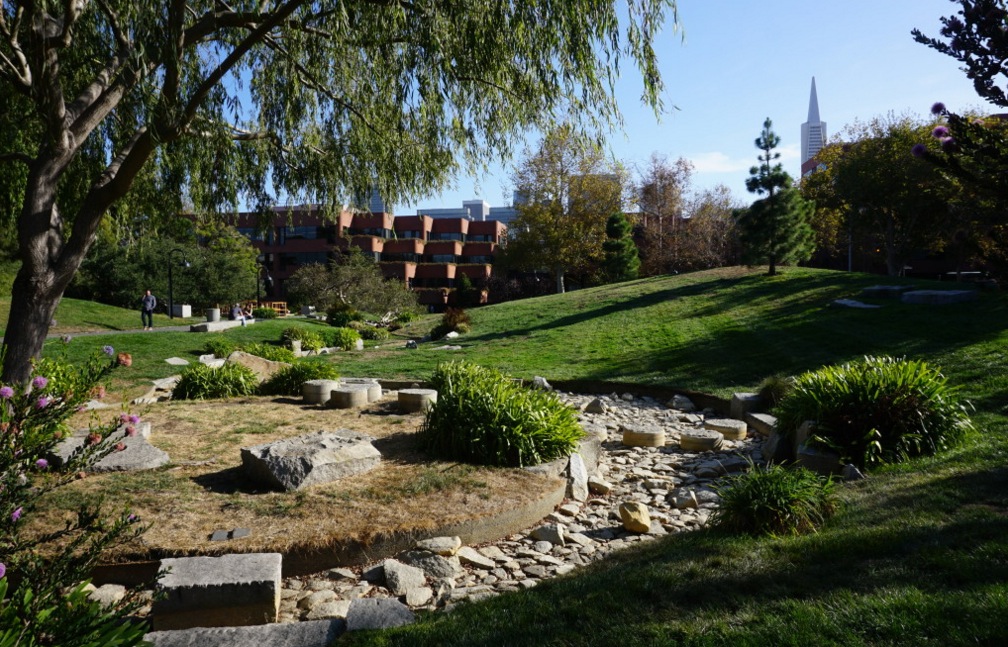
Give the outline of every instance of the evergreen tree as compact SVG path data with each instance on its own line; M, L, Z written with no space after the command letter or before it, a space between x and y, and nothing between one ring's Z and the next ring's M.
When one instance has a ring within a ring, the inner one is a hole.
M814 233L809 222L815 205L804 200L795 188L791 188L792 180L778 161L780 153L775 151L781 139L772 131L772 121L768 118L764 121L762 134L755 141L755 146L762 151L758 157L760 165L751 167L746 186L749 191L765 197L755 201L739 220L740 238L743 245L743 257L750 264L766 262L769 266L768 275L776 275L776 264L798 262L809 259L814 249Z
M607 276L611 282L619 282L637 278L640 265L637 248L631 235L632 229L624 214L620 212L614 212L607 220L606 228L607 240L603 243L604 261L604 268Z

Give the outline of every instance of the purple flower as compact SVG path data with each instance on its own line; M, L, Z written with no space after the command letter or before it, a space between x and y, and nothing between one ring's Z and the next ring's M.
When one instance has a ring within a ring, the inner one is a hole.
M911 149L911 154L915 157L920 158L925 154L926 150L926 146L921 143L916 143Z
M43 470L48 468L48 461L43 458L39 458L35 464L37 469Z
M134 425L139 423L140 421L140 417L136 415L129 415L127 419L129 423Z
M18 507L12 512L11 517L11 522L17 522L21 518L23 511L23 507Z
M12 397L14 393L13 389L9 386L0 387L0 398L4 399L8 399Z
M127 519L126 519L128 523L134 523L138 521L139 521L139 517L137 515L130 513L127 517Z
M939 125L934 128L931 135L935 138L940 139L947 137L951 134L950 133L947 127L942 125Z
M943 113L946 111L946 107L944 103L940 102L937 102L932 105L931 110L932 115L938 115Z
M127 424L129 421L129 417L130 416L125 413L121 413L119 417L120 424Z
M5 575L6 571L6 567L4 563L0 562L0 579L2 579Z
M944 152L949 153L954 153L959 151L959 147L955 139L951 137L949 137L941 140L941 147Z
M35 404L36 408L40 410L45 408L51 403L51 399L47 397L43 396L38 399Z
M43 376L36 376L32 382L32 387L39 389L45 388L48 383L48 379Z
M105 345L102 350L105 354L109 356L113 356L115 352L114 348L110 345Z

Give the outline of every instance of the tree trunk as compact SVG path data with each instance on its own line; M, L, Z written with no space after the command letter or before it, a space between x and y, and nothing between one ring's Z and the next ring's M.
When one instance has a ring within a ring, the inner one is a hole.
M8 324L3 338L5 350L2 379L5 384L24 384L31 376L32 360L40 357L43 346L65 286L55 284L53 272L46 272L39 276L34 276L28 264L23 264L14 282Z
M564 268L560 267L555 268L556 288L556 293L561 294L565 293L565 284L564 280L565 276Z

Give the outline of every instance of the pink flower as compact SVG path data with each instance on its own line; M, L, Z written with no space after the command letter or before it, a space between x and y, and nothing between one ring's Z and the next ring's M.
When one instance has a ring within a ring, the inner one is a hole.
M0 398L4 399L8 399L12 397L14 393L13 389L9 386L0 387Z
M136 434L136 429L134 426L130 425L131 426L127 426L125 430L126 436L130 437L134 437Z
M115 445L115 451L124 451L126 447L124 443L120 442Z
M129 423L134 425L139 423L140 421L140 417L136 415L129 415L128 417L128 421Z
M6 571L6 567L4 563L0 562L0 579L2 579L5 575Z
M38 410L43 409L51 403L51 399L47 397L43 396L38 399L35 405Z
M38 469L46 469L48 466L48 462L47 460L43 458L39 458L36 462L35 464Z
M11 517L11 522L17 522L21 518L23 511L23 507L18 507L12 512Z
M48 383L48 379L43 376L36 376L32 382L32 387L39 389L45 388Z

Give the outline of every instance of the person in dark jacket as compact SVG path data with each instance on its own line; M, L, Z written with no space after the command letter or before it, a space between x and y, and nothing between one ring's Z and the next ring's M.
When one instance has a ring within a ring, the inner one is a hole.
M144 330L153 330L153 313L157 303L157 299L148 289L141 300L141 317Z

